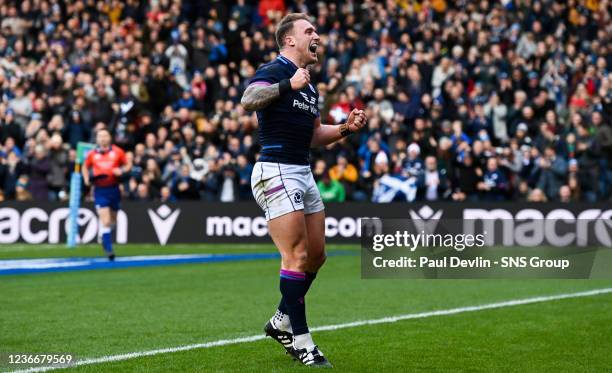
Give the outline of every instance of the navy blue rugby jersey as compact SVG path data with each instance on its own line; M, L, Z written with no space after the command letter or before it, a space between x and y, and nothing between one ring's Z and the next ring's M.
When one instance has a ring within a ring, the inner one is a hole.
M314 126L314 122L319 116L318 103L319 93L311 83L299 90L293 90L284 94L265 108L256 112L259 124L259 141L262 147L260 154L259 161L301 165L309 165L310 149ZM280 56L273 61L261 66L251 80L249 84L275 84L284 79L290 79L298 69L295 64L283 56Z

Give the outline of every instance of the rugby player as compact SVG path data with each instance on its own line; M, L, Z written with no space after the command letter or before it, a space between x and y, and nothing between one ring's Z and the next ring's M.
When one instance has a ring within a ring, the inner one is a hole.
M93 183L94 189L94 202L99 216L101 239L102 246L107 257L112 261L116 258L112 246L112 230L116 224L117 212L120 208L120 203L121 193L119 187L119 179L121 175L130 171L131 167L122 149L112 144L112 137L110 131L105 128L97 130L96 137L96 148L89 152L85 160L82 172L84 183L88 186Z
M251 80L240 102L246 110L256 111L259 127L259 140L262 147L259 158L253 169L251 183L254 197L264 212L268 225L269 233L281 255L280 285L281 299L276 312L264 328L265 333L283 345L288 353L307 366L332 367L314 342L307 326L304 298L326 258L325 249L325 218L324 207L310 168L309 157L309 147L323 146L337 141L364 127L368 118L362 110L353 110L345 123L338 125L321 125L318 107L319 93L310 81L309 71L305 68L318 61L317 51L320 39L308 16L301 13L293 13L285 16L278 25L275 36L281 54L274 60L261 66Z

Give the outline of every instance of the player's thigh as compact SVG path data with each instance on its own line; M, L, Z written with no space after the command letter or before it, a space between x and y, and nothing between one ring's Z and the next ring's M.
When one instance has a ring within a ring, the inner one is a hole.
M252 172L251 183L254 198L257 202L264 212L267 221L271 221L289 213L304 210L304 206L303 197L305 190L300 174L291 173L291 168L277 163L263 162L257 162Z
M111 211L110 207L105 206L107 207L98 207L97 209L98 217L99 215L100 224L107 227L111 225Z
M281 253L282 263L282 267L289 270L304 271L307 259L307 245L308 243L305 219L303 211L299 210L282 215L268 221L268 227L269 233L274 243Z
M307 234L308 246L308 254L309 270L316 271L324 263L326 258L325 247L325 214L324 210L322 210L314 213L305 215L305 219Z
M324 205L318 188L315 180L311 172L308 172L308 175L302 180L304 191L303 204L304 202L304 211L305 215L313 215L320 212L324 211Z

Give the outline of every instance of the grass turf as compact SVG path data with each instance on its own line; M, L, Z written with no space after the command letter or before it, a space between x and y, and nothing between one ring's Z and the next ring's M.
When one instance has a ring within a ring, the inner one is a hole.
M259 334L264 323L271 315L278 300L277 260L254 261L7 276L0 277L0 352L71 352L79 358L100 356L184 345ZM608 352L612 349L612 294L506 308L316 333L315 339L339 370L344 371L503 371L602 371L608 369L612 361ZM610 281L596 280L360 280L359 256L338 256L329 258L307 298L309 325L316 326L535 296L565 293L612 286ZM73 371L289 371L300 367L284 355L280 347L269 339L258 342L196 350L74 368ZM118 248L121 254L265 252L274 250L270 245L205 245L157 246L129 245ZM2 258L100 255L99 247L89 246L72 251L59 247L3 246L0 250Z

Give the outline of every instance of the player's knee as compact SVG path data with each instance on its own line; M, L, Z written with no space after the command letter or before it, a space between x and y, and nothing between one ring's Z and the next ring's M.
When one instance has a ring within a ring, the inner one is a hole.
M100 218L100 224L104 227L110 227L111 225L110 217L101 215Z
M303 272L307 270L309 265L309 257L308 252L303 245L299 245L294 247L283 255L284 268L296 271Z
M307 267L308 263L308 256L307 252L298 252L294 257L294 262L296 266L300 268L300 270L304 271Z
M326 262L327 258L327 256L325 252L324 252L320 255L319 260L319 266L321 266Z
M314 255L311 254L309 259L310 267L314 270L320 268L325 262L327 258L325 251L322 251Z
M292 259L293 265L295 269L302 272L306 270L308 265L309 260L309 256L307 251L306 249L302 247L297 249L293 251Z

